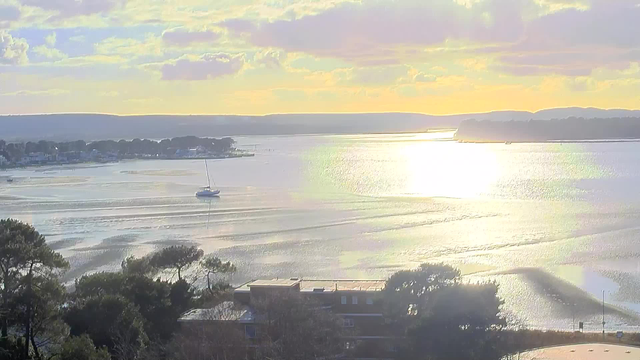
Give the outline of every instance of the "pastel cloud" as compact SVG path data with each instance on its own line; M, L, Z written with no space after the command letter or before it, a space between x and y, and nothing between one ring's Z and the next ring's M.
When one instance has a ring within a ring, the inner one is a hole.
M245 59L244 54L232 55L224 53L219 53L215 54L206 54L198 59L183 58L178 60L173 63L169 63L165 64L161 67L162 79L170 81L181 80L193 81L200 80L208 80L213 79L227 75L231 75L239 72L245 66Z
M9 28L10 24L15 21L19 20L21 16L21 12L18 8L14 6L0 5L0 29Z
M367 63L376 58L378 64L400 62L398 47L417 47L422 48L440 44L449 39L453 39L493 43L511 43L518 40L524 31L521 2L517 0L487 0L470 7L448 0L437 0L426 2L409 2L405 4L397 2L372 1L355 3L345 2L318 14L305 16L295 20L278 20L270 22L253 22L241 19L223 21L219 25L228 29L231 34L244 38L253 45L264 47L276 47L292 52L303 52L322 57L335 57L358 63Z
M28 62L28 57L27 53L29 46L26 40L21 38L14 38L12 35L5 31L0 30L0 64L15 65L24 64Z
M277 50L273 50L269 49L270 50L265 50L257 53L255 56L254 62L260 66L263 66L270 69L277 69L282 67L282 63L286 58L287 56L285 52Z
M566 9L535 19L529 23L522 40L509 46L487 49L488 52L507 53L499 58L501 64L497 67L515 75L534 75L552 73L573 76L590 74L593 69L600 67L615 69L627 68L631 62L640 61L640 57L637 49L640 45L640 9L639 2L635 0L594 0L588 10Z
M24 5L31 6L40 8L44 10L58 12L59 17L70 17L103 13L111 11L120 6L123 6L128 0L19 0Z
M64 53L58 49L50 47L44 45L40 45L33 48L32 50L34 53L39 55L44 58L54 60L64 59L68 57L67 54Z
M164 32L162 36L163 41L168 44L176 46L188 46L195 43L212 43L219 39L220 35L212 31L205 30L203 31L191 31L184 29L172 29Z
M289 52L301 52L320 57L342 59L361 66L375 66L428 60L434 55L424 50L440 47L452 40L465 44L459 51L469 53L488 53L498 55L492 69L515 75L532 75L553 73L571 76L589 74L594 68L605 67L616 69L628 67L630 62L639 61L636 50L640 45L640 2L636 0L591 0L585 9L583 1L549 0L542 2L531 0L485 0L467 5L451 0L388 2L372 0L359 2L344 2L323 12L290 20L254 21L243 19L231 19L218 23L233 36L259 47L279 48ZM541 4L563 6L558 10L536 17L531 15L542 11Z
M7 21L14 21L19 19L21 15L21 11L17 8L18 7L5 5L0 5L0 22Z

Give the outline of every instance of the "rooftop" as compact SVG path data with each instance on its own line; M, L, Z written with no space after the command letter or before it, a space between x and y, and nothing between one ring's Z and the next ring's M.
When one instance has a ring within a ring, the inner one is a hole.
M254 321L254 314L252 309L247 306L238 305L231 301L225 301L213 308L207 309L194 309L182 314L178 321L181 322L206 321L237 321L243 323L250 323Z
M255 280L247 283L237 288L236 291L243 292L249 291L250 287L291 287L299 283L301 292L324 292L347 291L370 292L378 292L384 289L386 280L341 280L291 279L274 279L272 280Z
M607 344L586 344L582 345L563 346L540 349L521 354L520 359L523 360L618 360L637 359L640 355L640 348L635 347Z
M283 279L261 280L255 280L244 285L250 287L291 287L301 282L296 278L291 279Z

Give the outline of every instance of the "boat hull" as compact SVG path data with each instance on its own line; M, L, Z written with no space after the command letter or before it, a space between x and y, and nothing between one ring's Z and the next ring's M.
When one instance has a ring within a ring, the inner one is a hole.
M220 193L219 189L215 191L200 191L196 193L196 197L219 197Z

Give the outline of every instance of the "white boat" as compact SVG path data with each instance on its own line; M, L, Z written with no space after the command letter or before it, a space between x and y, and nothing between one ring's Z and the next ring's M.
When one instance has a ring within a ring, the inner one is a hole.
M208 165L206 159L205 160L205 165L207 177L208 184L207 186L202 188L200 191L196 192L196 197L218 197L220 193L220 190L216 189L212 189L211 184L211 182L208 169ZM214 180L214 184L215 186L215 182Z

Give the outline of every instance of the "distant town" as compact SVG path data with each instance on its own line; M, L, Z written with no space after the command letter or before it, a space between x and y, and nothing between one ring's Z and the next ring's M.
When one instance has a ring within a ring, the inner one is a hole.
M0 140L0 168L8 168L45 165L59 165L95 162L100 163L116 162L125 159L219 159L254 156L252 153L234 148L235 141L228 137L219 139L213 138L202 138L194 136L186 136L158 141L146 139L122 140L101 140L88 143L82 140L67 142L57 142L42 140L37 142L15 143L10 143Z

